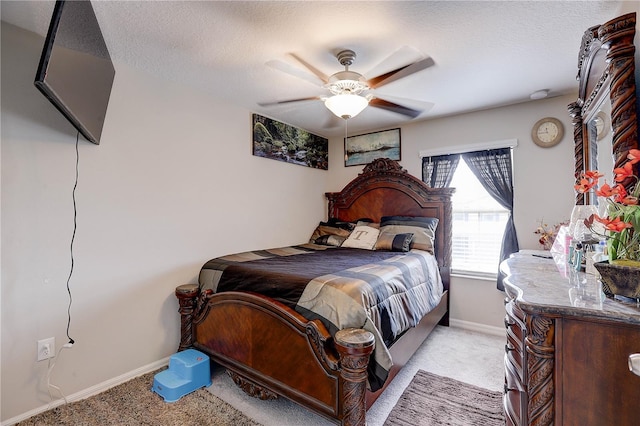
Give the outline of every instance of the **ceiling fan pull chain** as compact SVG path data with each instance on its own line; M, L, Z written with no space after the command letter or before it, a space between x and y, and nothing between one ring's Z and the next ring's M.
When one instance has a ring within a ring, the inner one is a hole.
M345 121L345 144L348 137L348 119L343 120Z

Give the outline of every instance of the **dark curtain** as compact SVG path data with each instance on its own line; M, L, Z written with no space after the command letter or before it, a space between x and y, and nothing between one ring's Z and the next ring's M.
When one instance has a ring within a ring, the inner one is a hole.
M447 188L450 184L460 159L460 154L452 154L448 155L444 155L428 157L423 157L422 162L422 180L428 185L433 188Z
M490 150L465 153L462 156L469 167L482 184L487 191L499 204L509 211L509 217L506 226L503 238L500 257L500 262L506 259L513 253L517 252L519 249L516 232L513 220L513 190L512 173L511 148L503 148ZM503 283L504 275L498 270L497 289L504 291L504 287Z

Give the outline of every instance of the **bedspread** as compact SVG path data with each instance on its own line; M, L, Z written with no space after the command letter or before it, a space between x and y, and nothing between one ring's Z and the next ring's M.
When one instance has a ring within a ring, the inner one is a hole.
M318 319L322 321L333 336L337 330L350 327L363 328L373 333L376 342L373 359L369 366L369 383L371 390L376 391L385 381L392 363L388 348L403 332L416 325L422 317L438 304L444 292L435 257L426 251L414 250L404 253L342 248L305 244L303 245L241 253L213 259L205 264L200 273L200 288L217 291L250 291L266 295L292 308L309 320Z

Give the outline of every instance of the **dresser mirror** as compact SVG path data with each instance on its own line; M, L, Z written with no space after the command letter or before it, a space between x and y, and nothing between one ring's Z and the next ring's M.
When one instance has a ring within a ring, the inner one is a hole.
M635 49L633 42L635 34L636 14L630 13L611 20L604 24L589 28L583 36L579 54L578 67L579 94L576 101L568 106L574 129L575 153L575 172L576 176L587 170L600 170L611 185L613 168L622 166L629 150L638 148L638 122L636 100L635 67L634 59ZM576 205L595 204L597 201L594 193L576 193ZM639 170L636 164L636 175Z

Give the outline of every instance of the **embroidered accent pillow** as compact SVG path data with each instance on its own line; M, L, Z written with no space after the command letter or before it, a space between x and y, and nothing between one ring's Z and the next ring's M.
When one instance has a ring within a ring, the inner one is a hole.
M357 225L342 245L342 247L353 248L357 248L370 250L374 250L380 231L374 227L366 225Z

